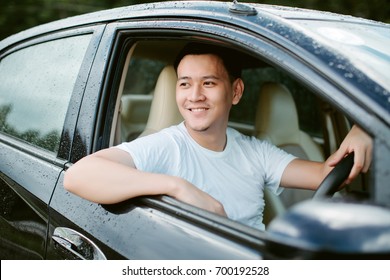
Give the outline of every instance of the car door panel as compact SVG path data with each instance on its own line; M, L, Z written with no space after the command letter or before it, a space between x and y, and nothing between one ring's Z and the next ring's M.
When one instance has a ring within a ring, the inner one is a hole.
M201 226L195 222L155 207L148 206L138 200L130 200L116 205L104 206L85 200L66 191L62 186L62 174L50 204L51 222L49 233L49 240L48 258L54 258L63 257L64 255L52 239L55 228L64 227L74 230L79 234L87 237L101 250L107 259L195 259L260 259L261 255L258 249L247 244L232 237L205 226Z
M1 236L0 249L1 259L41 259L45 258L45 251L48 219L47 206L59 174L62 169L61 163L57 165L41 156L33 155L29 152L20 150L0 142L1 149L0 174L0 188L2 200L0 213L1 215L0 226Z

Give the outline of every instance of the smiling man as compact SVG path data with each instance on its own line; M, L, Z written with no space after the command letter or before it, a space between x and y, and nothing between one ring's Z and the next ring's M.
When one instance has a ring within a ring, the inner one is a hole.
M195 54L185 55L185 52L201 52L202 49L198 49L194 46L193 49L187 48L178 58L180 64L176 66L178 75L178 79L176 91L176 99L180 112L185 120L185 125L192 138L202 146L208 149L216 151L222 151L226 143L226 129L228 125L229 113L232 106L237 104L240 100L244 90L244 84L240 77L238 69L227 71L222 58L214 55L199 55ZM228 58L229 53L213 48L213 52L222 54ZM228 72L235 72L233 75Z
M242 134L228 126L229 113L232 106L238 103L244 91L244 84L240 76L240 67L234 55L228 50L214 46L198 44L189 44L180 53L175 63L177 74L176 101L184 120L181 124L164 129L154 134L114 147L99 151L80 160L66 172L64 184L66 189L91 201L106 204L119 202L131 198L144 195L168 195L182 201L227 217L258 229L264 229L263 219L264 201L263 196L265 187L278 194L282 191L281 187L303 188L315 190L336 163L350 152L355 151L355 163L348 180L349 182L362 171L367 171L371 158L372 141L370 137L357 127L353 127L336 153L323 163L301 160L281 150L269 143Z

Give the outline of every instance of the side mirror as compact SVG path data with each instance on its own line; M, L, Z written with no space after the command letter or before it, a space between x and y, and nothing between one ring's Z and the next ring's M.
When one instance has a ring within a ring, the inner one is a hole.
M271 222L267 230L268 238L266 244L266 249L269 258L292 259L390 259L390 209L372 205L364 204L345 203L328 200L309 200L301 203L293 207L283 215Z

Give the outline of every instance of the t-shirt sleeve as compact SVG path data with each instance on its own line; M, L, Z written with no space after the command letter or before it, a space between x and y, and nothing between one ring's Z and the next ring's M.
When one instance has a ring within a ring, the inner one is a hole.
M263 142L264 147L265 151L263 154L264 158L264 167L266 171L265 182L265 187L272 191L274 193L278 195L284 190L280 185L282 176L285 169L290 162L296 158L295 156L290 154L268 142Z
M173 152L172 150L173 146L169 136L163 133L156 133L144 137L138 138L130 142L126 142L118 145L116 147L129 153L131 156L137 169L143 171L157 173L165 173L169 169L170 161Z

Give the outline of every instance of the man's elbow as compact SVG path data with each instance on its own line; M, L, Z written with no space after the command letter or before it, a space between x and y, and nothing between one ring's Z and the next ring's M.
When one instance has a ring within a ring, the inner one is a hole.
M65 189L66 190L70 192L75 193L78 179L77 181L77 172L74 172L73 168L71 167L65 172L64 176L63 185Z

